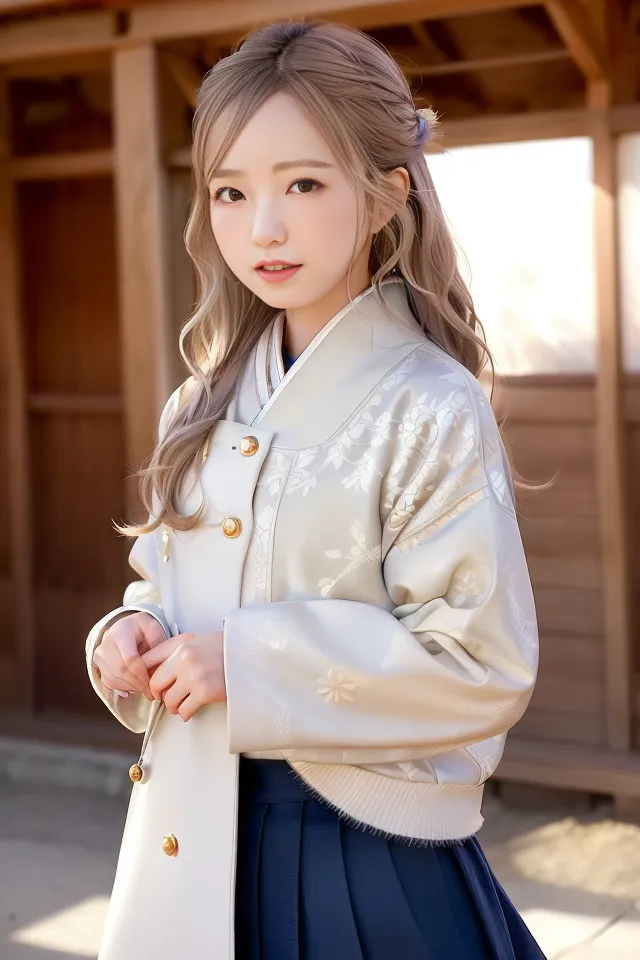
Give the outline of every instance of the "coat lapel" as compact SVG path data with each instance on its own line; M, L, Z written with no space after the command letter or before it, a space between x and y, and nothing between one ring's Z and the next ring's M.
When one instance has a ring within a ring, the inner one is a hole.
M297 448L321 442L333 433L344 421L345 411L353 410L383 376L426 336L409 310L403 278L391 277L382 281L383 305L376 299L373 285L367 288L326 323L285 374L282 361L282 339L284 324L284 311L275 318L256 349L255 375L259 397L268 397L249 424L277 433L279 446ZM390 320L388 306L401 321Z

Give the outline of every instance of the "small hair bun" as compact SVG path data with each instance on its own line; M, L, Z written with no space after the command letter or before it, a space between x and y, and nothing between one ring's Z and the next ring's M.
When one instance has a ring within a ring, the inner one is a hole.
M415 141L417 145L421 145L434 137L438 124L438 119L435 111L431 108L422 108L415 111L419 122L417 137Z

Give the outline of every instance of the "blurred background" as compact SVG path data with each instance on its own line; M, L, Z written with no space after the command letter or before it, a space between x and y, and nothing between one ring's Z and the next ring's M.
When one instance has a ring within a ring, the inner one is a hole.
M550 489L521 495L521 525L537 602L541 639L541 673L530 708L510 736L504 759L486 794L486 824L480 836L493 865L550 958L637 960L640 952L640 540L638 532L640 445L640 2L634 0L244 0L86 0L0 0L0 606L4 619L0 640L0 957L4 960L59 960L96 955L131 783L126 772L139 742L111 717L88 685L82 647L90 625L119 602L133 574L126 563L130 544L113 533L112 520L140 516L134 472L151 450L160 409L184 376L176 339L195 299L193 273L182 242L191 193L190 129L197 90L206 71L249 29L265 21L301 16L340 20L363 29L388 47L410 82L417 106L433 106L441 117L441 137L425 154L461 255L500 375L495 400L517 468L531 482L558 477Z

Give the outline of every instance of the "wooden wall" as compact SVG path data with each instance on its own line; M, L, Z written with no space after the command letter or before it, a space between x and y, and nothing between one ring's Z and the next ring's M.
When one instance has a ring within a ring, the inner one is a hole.
M124 543L114 532L109 519L124 516L122 481L125 468L121 419L120 364L112 182L102 179L21 184L19 191L20 257L24 266L22 299L28 375L32 515L34 548L33 580L35 677L34 702L37 711L53 708L94 712L95 705L79 652L82 637L101 614L119 602L125 568Z
M593 377L554 377L528 378L506 385L501 405L509 419L505 430L514 464L524 480L539 483L552 480L550 488L520 493L521 529L534 588L540 633L540 666L539 679L529 709L514 731L514 735L600 747L606 744L604 716L604 636L602 568L595 466L594 409Z

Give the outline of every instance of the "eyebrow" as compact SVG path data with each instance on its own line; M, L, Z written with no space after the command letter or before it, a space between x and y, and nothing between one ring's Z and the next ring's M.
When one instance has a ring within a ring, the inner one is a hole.
M273 172L277 172L283 170L296 167L300 167L333 168L333 164L317 159L299 159L301 160L285 161L274 164L272 168ZM212 179L234 176L245 176L247 172L238 169L222 168L212 174Z

